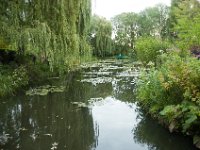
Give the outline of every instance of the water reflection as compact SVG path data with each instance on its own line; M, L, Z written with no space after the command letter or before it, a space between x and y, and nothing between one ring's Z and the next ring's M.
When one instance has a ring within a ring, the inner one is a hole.
M6 149L11 150L15 149L30 150L62 149L73 150L133 150L131 149L142 150L152 149L159 150L190 150L195 149L190 139L176 135L172 135L166 130L147 117L141 114L136 105L131 102L134 97L135 84L138 74L138 67L125 63L109 61L90 65L92 67L84 66L82 71L69 74L65 82L61 82L66 86L66 91L62 93L55 93L44 96L34 96L32 97L21 95L12 98L8 100L2 100L0 103L0 149ZM79 107L72 103L82 102L86 107Z
M192 149L196 150L197 149L193 146L192 145L192 141L189 137L185 137L182 135L175 133L172 134L166 129L161 126L154 120L149 117L145 117L141 112L140 114L141 120L133 130L134 140L137 143L139 143L147 146L149 150L192 150Z
M131 130L133 126L137 125L138 121L137 119L137 115L135 112L135 107L137 107L133 104L128 105L125 103L115 99L112 97L107 97L102 101L103 105L95 105L92 109L93 117L96 122L98 122L98 124L100 132L98 140L98 145L97 150L129 150L134 149L141 150L146 149L145 145L135 143L132 139L132 135Z
M80 150L80 148L84 150L88 150L94 147L95 140L94 129L93 120L91 112L89 109L77 109L67 101L65 93L61 94L55 94L49 95L45 97L41 97L37 96L31 99L27 97L22 101L19 99L14 101L18 101L18 104L11 106L9 102L8 105L4 107L6 111L1 111L1 134L5 133L9 134L10 138L6 144L1 148L8 149L40 150L53 148L53 144L58 143L56 148L61 149L69 149ZM13 100L9 101L13 103Z

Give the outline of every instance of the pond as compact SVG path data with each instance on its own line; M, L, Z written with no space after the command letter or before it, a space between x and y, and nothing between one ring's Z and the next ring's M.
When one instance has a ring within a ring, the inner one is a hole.
M116 60L107 60L96 63L86 64L82 65L80 70L69 74L64 82L54 82L54 85L46 85L27 91L27 95L20 95L0 101L0 150L12 150L16 149L27 150L111 150L196 150L192 143L192 139L176 134L171 134L164 128L149 117L145 116L133 101L135 97L135 87L139 74L139 64L126 61Z

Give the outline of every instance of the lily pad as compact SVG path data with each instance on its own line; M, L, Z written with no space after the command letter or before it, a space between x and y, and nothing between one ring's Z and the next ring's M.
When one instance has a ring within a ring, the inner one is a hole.
M82 102L71 102L71 104L78 106L76 107L84 108L88 107L87 104L86 104Z
M112 78L110 77L97 77L99 78L95 78L85 79L81 80L81 82L86 82L91 83L95 86L98 84L107 83L112 82Z
M97 97L99 98L91 98L87 101L89 102L93 102L102 101L104 99L101 97Z
M139 76L139 72L134 70L129 69L127 70L122 72L117 75L117 77L138 77Z
M46 86L42 86L32 89L31 89L27 91L26 90L26 95L31 96L37 95L42 96L44 96L48 94L49 93L62 92L66 89L65 88L64 86L56 86L44 85Z

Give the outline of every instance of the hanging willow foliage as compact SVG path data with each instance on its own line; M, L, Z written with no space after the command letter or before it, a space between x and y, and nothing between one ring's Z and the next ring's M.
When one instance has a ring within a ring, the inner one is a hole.
M112 47L112 27L111 22L102 17L95 15L92 17L91 26L91 35L90 37L91 43L93 47L93 54L97 56L103 57L107 55L105 54L111 53Z
M3 39L9 48L10 49L16 50L23 55L27 53L32 53L37 56L40 61L48 61L52 70L56 66L70 66L78 62L79 64L80 56L90 54L90 47L87 41L87 35L90 21L91 11L91 0L58 0L54 1L50 0L10 0L8 1L1 2L0 11L0 39Z

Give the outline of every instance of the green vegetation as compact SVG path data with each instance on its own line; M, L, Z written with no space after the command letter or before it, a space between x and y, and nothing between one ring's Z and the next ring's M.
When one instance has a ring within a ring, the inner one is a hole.
M88 34L90 26L91 6L91 0L62 0L58 2L49 0L36 0L30 1L24 0L18 1L13 0L2 2L0 8L0 63L2 63L0 80L2 81L0 84L0 97L6 95L13 93L19 88L21 88L34 80L38 80L39 76L41 81L50 76L66 72L72 69L83 61L88 60L91 56L91 48L88 39ZM34 59L31 63L30 55ZM9 69L5 69L7 65Z
M93 48L93 54L94 56L103 57L112 55L112 46L113 46L111 37L112 35L112 27L111 22L102 17L100 17L96 15L94 15L91 20L90 37L90 42Z
M114 28L115 37L116 49L117 53L123 53L127 54L130 53L134 46L135 39L137 35L138 30L137 25L138 25L137 14L133 13L123 13L118 15L113 18L112 19L113 24Z
M38 95L42 96L46 96L48 93L52 93L63 92L65 90L65 86L55 86L45 85L47 86L42 86L32 89L31 89L27 91L26 90L26 95L31 96Z
M170 131L180 131L186 134L194 135L194 144L200 145L200 131L199 127L200 123L200 62L196 57L200 58L200 2L197 0L189 0L185 1L177 0L172 0L171 8L161 4L154 7L146 9L139 13L123 13L113 17L110 21L102 17L95 15L91 16L91 0L62 0L58 1L46 0L11 0L2 2L0 9L0 76L0 97L13 94L18 90L23 88L30 84L40 83L49 77L62 75L75 68L82 62L90 60L91 56L100 57L104 57L116 55L120 59L129 56L142 62L145 67L149 66L150 62L154 64L144 70L137 85L137 102L143 109L164 124L169 127ZM58 92L64 90L54 87L40 87L28 92L29 95L44 95L50 92Z
M157 36L163 38L164 38L168 37L169 31L169 25L168 27L169 21L169 7L165 5L161 4L156 5L158 6L147 8L143 11L138 14L139 30L139 35L142 36Z
M123 13L116 16L112 18L114 36L115 50L118 53L127 54L132 57L136 59L137 55L136 53L137 47L139 48L137 52L137 53L141 53L138 51L143 50L144 46L142 48L142 44L148 44L149 39L151 44L153 42L153 37L157 37L155 38L159 40L155 40L154 41L155 44L155 41L162 41L159 39L165 39L168 37L169 33L169 14L169 8L164 5L160 4L156 6L151 8L148 8L141 12L136 14L136 13L129 12L131 13ZM143 58L140 54L139 58ZM163 47L166 47L165 44L163 44ZM145 41L142 43L143 39ZM146 56L142 59L144 60ZM147 39L144 38L147 37ZM144 48L147 49L149 48Z
M166 52L167 48L169 48L169 43L161 40L161 39L156 38L152 37L142 37L138 39L136 43L135 49L138 60L140 60L145 66L150 62L154 63L154 64L158 63L158 58L161 54Z
M25 68L24 67L20 67L16 69L5 68L5 66L0 66L1 67L0 76L0 97L4 96L8 94L14 94L14 93L19 87L23 87L23 86L27 85L28 79L27 73Z
M185 134L194 136L193 141L196 146L199 147L200 140L200 130L199 126L200 112L200 68L199 70L200 62L195 56L199 58L199 42L200 36L199 32L200 26L199 22L200 18L200 3L196 0L183 1L173 0L169 13L169 18L166 29L169 31L167 35L161 36L164 39L169 38L173 47L171 47L160 39L151 37L138 39L136 43L136 50L138 59L142 61L145 65L150 61L160 64L155 67L151 67L150 70L144 70L137 85L137 102L143 109L153 117L158 119L163 124L168 127L171 132L175 131L179 131ZM164 53L158 53L163 50Z
M24 55L28 53L34 54L37 58L37 62L42 62L46 61L50 64L50 68L52 71L55 67L63 69L67 69L80 62L80 56L89 55L90 53L90 47L87 41L87 36L89 28L91 7L91 0L62 0L58 2L49 0L36 0L32 1L22 0L18 2L14 0L2 2L0 9L0 36L7 45L5 46L11 49L15 50L20 54ZM5 48L4 43L4 45L0 44L2 45L1 49Z
M158 118L158 119L163 121L169 127L170 131L178 130L188 134L195 134L199 135L199 123L198 119L200 116L200 84L199 86L200 78L200 71L199 69L200 61L194 58L188 56L184 60L177 54L171 53L169 54L164 54L162 60L164 60L162 65L157 69L153 68L152 67L148 74L145 70L138 84L137 95L139 104L154 117Z
M54 71L53 73L49 70L49 66L46 64L30 64L26 65L22 65L18 67L14 66L6 65L0 65L0 98L5 97L3 96L13 95L18 91L24 91L26 90L28 85L36 86L39 85L51 82L48 80L52 77L59 76L59 71Z

